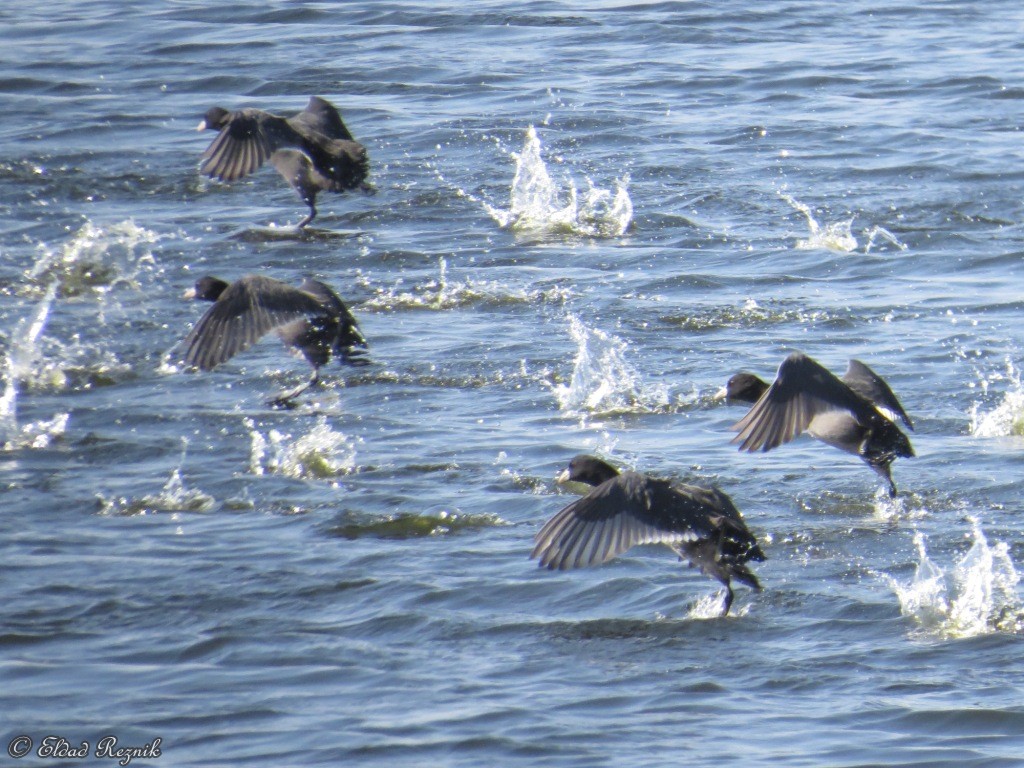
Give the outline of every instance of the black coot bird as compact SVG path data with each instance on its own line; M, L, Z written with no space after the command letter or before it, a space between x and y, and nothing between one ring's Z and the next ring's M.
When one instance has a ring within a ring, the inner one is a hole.
M366 363L360 356L367 345L355 319L345 304L330 287L319 281L308 278L297 288L282 281L259 275L248 275L230 284L211 276L201 277L185 297L215 302L195 325L183 342L185 362L204 370L210 370L246 349L270 331L275 331L285 344L299 351L313 367L313 375L308 382L293 390L279 395L270 402L284 406L319 380L319 370L334 354L344 362Z
M334 106L320 97L312 97L304 110L287 119L253 107L230 112L218 106L208 110L198 128L218 130L218 135L202 155L200 172L227 182L236 180L254 172L269 160L311 210L297 226L303 228L317 216L316 197L320 191L341 192L357 188L367 191L371 189L365 182L368 172L368 159L365 147L354 139Z
M753 408L731 428L739 433L733 440L744 451L767 451L792 440L804 431L818 440L860 457L888 483L890 498L898 494L889 469L896 457L911 457L915 455L909 439L894 422L901 421L912 431L912 422L888 384L862 362L850 359L847 372L839 379L814 360L798 351L787 356L780 366L775 380L770 386L752 373L739 373L730 378L725 389L726 400L753 403Z
M636 545L656 543L665 544L679 556L726 586L722 616L727 615L733 600L732 577L757 590L761 589L757 577L745 566L748 561L764 561L765 556L730 498L719 489L672 483L632 471L620 472L595 456L578 455L558 478L560 482L581 482L594 487L587 495L565 507L547 522L536 535L531 558L538 558L540 566L558 570L602 564Z

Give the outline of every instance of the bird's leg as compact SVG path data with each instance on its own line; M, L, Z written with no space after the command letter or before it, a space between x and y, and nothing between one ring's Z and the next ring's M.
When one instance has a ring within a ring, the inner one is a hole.
M889 464L883 463L878 464L871 464L872 468L885 480L889 487L888 490L888 494L890 498L897 498L897 489L891 475L891 470Z
M313 200L309 200L308 203L310 211L308 215L301 221L297 224L297 228L301 229L305 227L314 220L317 214L317 209Z
M725 594L723 604L723 608L720 617L724 617L728 615L730 609L733 601L734 595L730 585L726 583L725 588Z
M292 390L280 393L274 398L268 401L268 404L277 407L294 407L294 399L311 387L320 383L318 372L319 368L315 368L310 380Z

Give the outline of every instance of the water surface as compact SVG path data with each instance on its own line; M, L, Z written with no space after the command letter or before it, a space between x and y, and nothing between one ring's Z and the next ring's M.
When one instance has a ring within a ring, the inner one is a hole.
M107 733L132 746L160 741L166 765L566 765L1019 766L1024 721L1019 572L1024 555L1019 479L1024 430L1020 282L1024 188L1020 117L1024 91L1020 4L692 3L166 3L142 2L61 2L0 10L6 35L0 58L0 248L0 550L0 665L3 744L24 733L35 748L19 765L62 764L33 751L50 734L93 746ZM573 497L552 479L580 451L667 478L720 485L744 512L769 559L756 567L764 592L738 587L733 615L718 619L719 588L657 548L637 548L600 569L551 574L527 560L537 528ZM896 462L894 501L860 460L802 439L766 455L740 455L729 441L743 410L715 402L714 393L740 368L767 376L796 348L840 373L854 356L886 377L915 421L915 458ZM267 407L266 398L309 375L272 337L209 374L183 370L173 351L203 309L179 297L203 273L233 279L253 271L297 283L307 273L332 284L351 305L370 344L371 367L328 367L325 386L288 411ZM297 112L314 93L332 100L370 153L376 195L322 196L313 227L294 231L306 208L270 168L230 186L198 176L198 158L212 136L192 131L210 105Z

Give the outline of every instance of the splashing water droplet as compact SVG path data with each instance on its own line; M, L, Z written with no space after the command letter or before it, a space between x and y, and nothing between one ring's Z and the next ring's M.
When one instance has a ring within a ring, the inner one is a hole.
M577 345L574 367L569 383L552 385L552 389L562 411L571 414L592 413L597 414L636 410L647 411L667 406L668 394L662 390L645 391L640 374L626 359L627 344L621 339L598 329L589 328L574 316L569 316L569 333Z
M345 435L332 429L327 423L326 416L321 415L312 429L296 438L272 428L264 436L249 418L244 423L250 431L250 472L257 475L270 473L299 478L330 479L353 472L356 468L354 443Z
M1006 380L1009 386L1002 399L995 407L989 410L982 410L983 406L981 402L974 402L970 409L970 433L977 437L1001 437L1024 436L1024 387L1019 370L1008 357L1006 361L1006 373L982 380L982 391L987 392L992 380Z
M851 252L857 248L857 241L852 232L853 218L828 224L823 229L814 217L810 207L787 194L782 194L781 197L795 209L804 215L807 221L809 229L809 238L797 240L796 248L801 250L824 249L846 253Z
M505 210L484 204L487 211L501 227L528 234L562 234L598 237L614 237L624 234L632 220L633 208L628 192L629 175L615 181L615 192L597 187L587 178L588 189L581 199L574 182L570 177L560 184L552 176L542 156L540 139L533 125L528 128L522 151L512 154L516 167L511 188L509 209Z
M1016 588L1020 578L1010 557L1008 546L1002 541L990 546L977 520L971 519L973 544L955 565L944 571L929 558L924 538L919 532L914 536L918 554L918 562L913 579L907 584L901 584L891 577L883 576L898 597L903 614L912 618L924 629L947 637L966 638L997 631L1020 632L1024 627L1024 609L1017 595Z

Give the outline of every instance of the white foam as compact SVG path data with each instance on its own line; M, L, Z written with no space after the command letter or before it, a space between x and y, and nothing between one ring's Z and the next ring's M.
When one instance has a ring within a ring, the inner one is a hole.
M327 423L327 416L321 415L309 431L296 437L275 429L262 433L251 419L246 419L244 423L250 432L250 472L257 475L276 474L299 478L329 479L353 472L357 468L355 442L343 433L333 430Z

